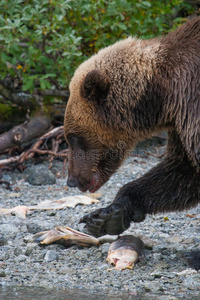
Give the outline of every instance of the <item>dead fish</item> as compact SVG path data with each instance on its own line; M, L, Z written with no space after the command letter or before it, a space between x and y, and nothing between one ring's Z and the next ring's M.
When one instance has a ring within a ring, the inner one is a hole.
M52 230L40 232L34 235L33 239L37 242L40 242L40 244L47 244L56 243L61 244L67 247L72 246L70 245L90 246L95 245L93 246L98 246L100 241L92 236L91 236L75 230L69 227L63 226L59 226L57 227L56 227Z
M26 206L18 206L14 207L10 209L4 208L0 209L0 215L13 214L14 214L19 217L23 219L27 218L26 217L26 214L28 210L28 207Z
M122 270L127 268L131 270L134 266L134 265L138 260L139 256L141 256L144 246L144 244L142 240L137 237L131 235L127 235L121 237L116 241L112 243L109 249L107 260L107 261L116 266L113 269Z
M94 199L94 196L90 197L83 195L78 195L76 196L72 196L64 197L59 199L49 200L45 200L38 204L33 206L29 206L28 209L31 210L52 210L62 209L66 207L73 207L73 208L78 204L88 205L94 203L99 203L99 200Z
M27 218L26 217L26 213L29 211L46 210L58 210L62 209L66 207L74 207L79 204L87 205L95 203L99 203L99 200L95 199L95 197L99 197L101 195L99 194L90 194L87 196L81 195L64 197L59 199L49 200L45 200L42 202L36 205L32 206L18 206L11 208L4 208L0 209L0 215L6 215L11 213L23 219Z

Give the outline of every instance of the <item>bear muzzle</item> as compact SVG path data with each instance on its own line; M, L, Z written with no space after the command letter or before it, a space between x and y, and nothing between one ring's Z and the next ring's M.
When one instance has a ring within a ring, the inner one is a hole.
M92 193L99 189L102 184L100 184L100 179L99 181L100 176L99 172L93 172L90 179L89 183L85 182L83 184L83 180L80 179L82 178L77 178L74 176L70 174L71 175L68 175L67 183L68 187L76 187L83 192L86 192L88 190Z
M72 176L68 176L67 183L68 187L77 187L78 186L76 178Z

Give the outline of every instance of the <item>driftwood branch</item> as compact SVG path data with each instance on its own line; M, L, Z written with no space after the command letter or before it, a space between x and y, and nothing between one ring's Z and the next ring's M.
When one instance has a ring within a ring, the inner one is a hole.
M19 146L26 142L31 140L34 138L39 136L45 132L49 129L51 125L49 117L38 115L40 116L31 117L29 121L22 124L18 126L16 126L9 131L5 133L0 135L0 152L2 152L7 149L11 148L15 146Z
M63 163L63 175L65 172L65 166L68 156L68 149L60 150L59 152L59 144L63 143L64 137L64 128L65 127L61 126L56 128L55 128L46 133L42 136L39 139L31 148L26 151L23 152L19 155L0 160L0 166L5 166L13 163L20 164L21 164L26 160L33 158L35 154L42 155L49 155L49 160L51 164L54 157L61 158L64 160ZM49 139L52 139L54 142L54 147L50 150L45 150L39 148Z

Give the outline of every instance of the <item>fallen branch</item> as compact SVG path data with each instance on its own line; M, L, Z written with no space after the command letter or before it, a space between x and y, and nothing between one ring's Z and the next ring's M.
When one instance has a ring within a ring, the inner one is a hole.
M0 167L4 167L7 165L11 164L15 164L14 168L18 166L18 167L23 165L21 164L26 160L32 159L35 155L35 154L40 155L48 155L50 164L49 168L51 167L52 163L52 162L55 157L64 159L63 160L63 169L62 174L64 177L65 171L65 167L68 157L68 149L60 150L60 146L64 141L64 128L65 127L62 126L55 128L46 133L37 141L32 145L31 149L24 151L19 155L0 160ZM47 149L40 149L46 145L49 140L51 140L52 149L51 150Z
M51 126L49 117L40 115L32 118L27 122L27 121L22 124L18 126L13 127L11 130L5 133L0 135L0 152L2 152L7 149L11 148L15 146L19 146L26 142L31 140L36 137L39 136L48 130Z
M29 159L33 156L29 156L29 154L33 153L34 154L36 153L41 155L45 155L47 154L52 156L61 158L62 157L67 158L67 149L65 153L62 153L58 152L58 153L48 150L32 149L28 150L27 152L23 153L23 154L20 158L19 163L22 163L25 159Z
M4 166L12 163L19 162L20 158L21 158L22 154L24 154L23 152L21 155L12 157L6 159L0 160L0 166Z

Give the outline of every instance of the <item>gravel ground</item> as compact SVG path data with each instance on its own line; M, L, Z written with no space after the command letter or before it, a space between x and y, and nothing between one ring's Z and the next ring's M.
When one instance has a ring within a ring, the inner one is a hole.
M158 299L194 299L200 295L200 272L190 269L184 254L199 247L200 238L199 234L200 226L199 222L200 216L200 206L189 211L180 213L169 213L146 217L145 222L134 224L123 234L140 235L146 244L143 257L132 270L127 269L122 271L113 270L108 272L109 266L106 259L110 244L106 243L97 248L95 247L85 248L78 246L73 246L67 249L60 245L41 246L31 240L34 233L54 228L58 225L66 225L78 230L78 221L82 216L98 208L109 204L121 186L130 181L139 177L159 162L159 158L149 154L145 157L130 156L106 184L98 191L101 195L99 204L84 205L78 205L74 208L67 208L55 211L34 211L28 212L26 220L21 219L13 215L0 216L0 287L11 286L28 286L63 289L89 289L94 291L125 292L129 292L129 295L141 294L150 295L159 295ZM58 199L65 196L82 194L78 189L66 188L66 178L57 178L55 184L38 186L32 185L22 179L26 177L26 173L21 174L16 171L4 173L3 179L13 182L12 191L8 190L4 186L0 185L0 208L9 208L18 205L35 205L46 199ZM159 140L155 139L145 142L137 147L134 153L144 154L145 152L156 153L162 153L166 150ZM53 167L54 173L62 170L62 162L56 161Z

